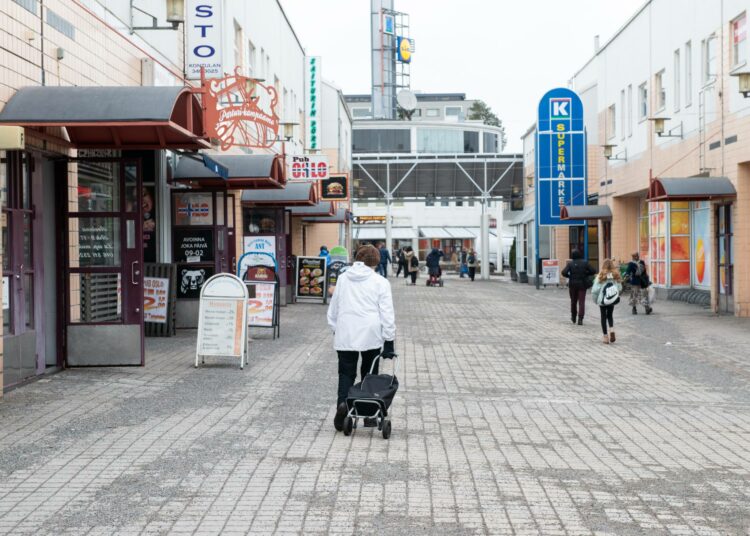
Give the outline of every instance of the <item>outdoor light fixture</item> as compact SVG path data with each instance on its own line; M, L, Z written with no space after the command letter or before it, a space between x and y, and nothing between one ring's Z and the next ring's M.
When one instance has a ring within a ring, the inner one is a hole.
M683 125L681 121L679 126L669 130L666 134L665 122L671 118L665 117L649 117L648 120L654 122L654 132L660 137L668 137L683 138ZM673 134L673 132L679 128L679 134Z
M278 124L283 127L283 136L286 141L291 141L294 136L294 127L300 123L292 122L282 122Z
M626 149L619 153L615 156L613 156L613 149L618 145L606 144L601 146L603 149L603 153L604 157L608 160L620 160L625 161L627 160Z
M134 0L130 0L130 33L132 34L137 30L177 30L180 24L184 22L185 18L184 13L185 8L184 4L184 0L166 0L166 18L167 22L171 23L171 26L157 26L157 17L134 5ZM151 18L152 22L152 26L134 26L134 11L137 11Z
M738 77L739 81L739 92L746 98L750 97L750 72L746 71L744 72L731 73L731 77L732 76Z

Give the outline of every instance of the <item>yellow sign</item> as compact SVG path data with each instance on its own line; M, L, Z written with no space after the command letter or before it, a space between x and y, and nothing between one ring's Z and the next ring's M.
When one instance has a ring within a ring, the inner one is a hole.
M412 52L411 48L411 42L409 38L398 36L398 61L405 63L410 63L411 59Z

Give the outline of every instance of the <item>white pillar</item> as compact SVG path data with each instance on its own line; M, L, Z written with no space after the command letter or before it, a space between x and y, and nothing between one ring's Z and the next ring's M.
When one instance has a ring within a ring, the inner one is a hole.
M496 258L496 268L498 272L503 273L503 254L504 250L503 233L504 202L504 199L500 199L498 202L496 221L496 249L497 253Z
M392 201L392 194L390 186L390 167L388 164L386 167L386 223L385 227L386 231L386 242L385 246L390 254L392 254L392 215L391 211Z
M480 250L481 268L481 280L489 280L489 214L486 209L487 199L485 196L482 200L482 208L480 232L481 238Z

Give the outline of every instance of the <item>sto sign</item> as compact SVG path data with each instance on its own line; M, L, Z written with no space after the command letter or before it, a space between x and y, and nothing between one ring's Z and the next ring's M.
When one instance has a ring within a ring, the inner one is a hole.
M223 77L222 54L222 0L188 0L187 4L186 31L186 70L188 79L200 79L202 67L207 77Z

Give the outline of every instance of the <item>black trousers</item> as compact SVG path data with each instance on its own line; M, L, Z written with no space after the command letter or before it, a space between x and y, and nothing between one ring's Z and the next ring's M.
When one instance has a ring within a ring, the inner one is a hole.
M587 289L585 288L573 287L569 287L569 293L571 305L571 316L574 320L577 317L582 319L585 314L585 305Z
M403 263L399 262L398 264L396 277L399 277L401 272L404 267Z
M411 272L407 272L411 279L412 284L416 284L416 281L418 272L417 271L413 271Z
M608 324L610 329L613 329L613 313L615 305L614 304L606 306L600 306L601 323L603 334L607 335L608 332L607 327Z
M473 281L475 280L476 268L477 267L468 267L468 271L470 279Z
M360 352L352 351L338 351L338 370L339 374L337 406L346 400L349 390L355 383L357 372L357 363L359 359ZM377 348L361 352L362 359L361 364L360 371L361 379L370 372L373 361L381 352L381 348ZM376 364L373 370L374 375L378 373L379 364Z

